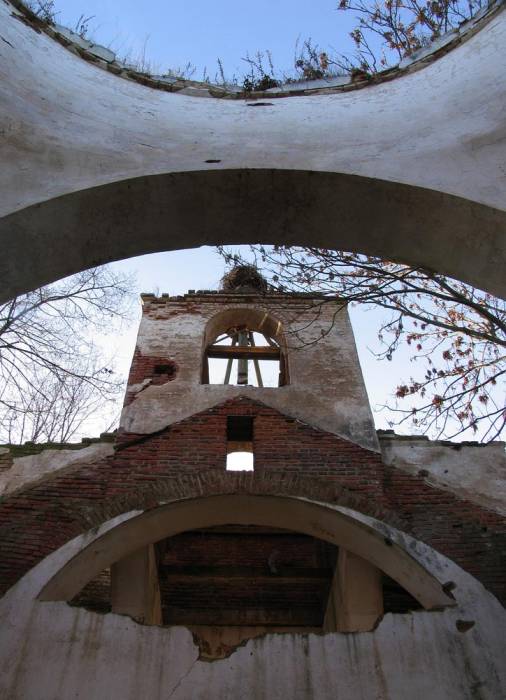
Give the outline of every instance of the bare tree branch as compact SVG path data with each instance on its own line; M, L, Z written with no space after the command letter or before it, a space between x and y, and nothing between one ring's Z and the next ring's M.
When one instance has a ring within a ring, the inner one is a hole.
M384 405L392 414L391 426L409 422L418 430L429 432L435 437L455 437L470 429L486 440L497 439L506 427L506 413L502 389L506 372L506 303L480 290L430 271L370 256L311 247L251 246L250 252L256 264L263 270L274 289L302 292L318 292L323 294L323 302L339 300L339 308L349 304L360 304L367 308L382 308L388 314L380 324L378 335L381 347L376 357L391 361L398 348L405 347L424 372L423 377L412 377L396 386L393 400ZM228 264L249 263L226 249L220 251Z
M95 341L96 335L108 333L123 319L128 318L132 295L132 279L113 272L112 268L106 266L88 270L14 299L0 306L0 440L9 442L36 441L40 440L65 442L75 436L83 422L105 406L113 407L122 392L123 380L117 376Z

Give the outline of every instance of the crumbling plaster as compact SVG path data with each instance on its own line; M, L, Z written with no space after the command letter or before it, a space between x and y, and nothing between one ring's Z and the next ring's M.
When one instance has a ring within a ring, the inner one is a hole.
M446 489L459 496L502 514L506 516L506 456L504 443L494 443L487 445L430 441L422 436L402 436L387 432L379 431L379 440L382 456L385 463L408 473L424 476L427 482L439 488Z
M0 471L0 496L5 496L20 488L34 484L72 467L77 467L82 464L89 464L113 454L114 448L112 441L106 442L97 442L81 449L53 449L49 446L36 454L12 458L11 466ZM0 448L0 454L9 455L9 448Z
M324 304L316 314L309 298L301 299L254 298L249 302L243 298L210 297L189 294L181 300L151 301L158 305L142 317L137 338L137 349L142 355L168 357L176 363L178 370L174 379L161 386L150 386L145 382L128 387L128 392L136 396L133 402L124 408L120 422L121 429L137 434L148 434L237 396L244 396L264 403L287 415L343 437L367 448L379 451L374 423L364 384L348 313L344 308L337 312L335 304ZM283 323L286 341L290 384L276 388L264 388L201 384L201 375L206 325L218 312L241 307L246 318L248 309L264 309ZM296 328L299 332L296 338L292 333ZM143 301L149 305L149 296ZM317 337L319 342L310 344Z
M438 270L500 294L504 289L504 230L506 221L504 128L506 13L499 8L482 29L454 49L419 70L360 90L269 99L269 104L252 109L250 100L206 99L152 89L118 77L75 55L44 33L12 16L12 4L0 2L0 120L2 124L0 227L3 254L0 266L3 299L89 266L135 254L215 243L265 242L304 243L357 250Z
M353 634L272 634L247 642L228 658L213 662L201 661L190 632L182 627L165 628L139 625L126 617L112 614L102 615L71 607L64 602L44 603L36 601L39 591L60 568L86 546L116 526L140 514L134 511L73 540L41 562L0 600L0 693L8 699L43 700L73 697L92 700L144 697L181 700L213 697L318 700L338 697L391 700L405 700L409 682L409 697L418 700L476 700L499 700L506 681L503 654L505 644L506 612L479 583L446 558L409 537L387 528L392 538L403 537L411 552L440 579L454 581L458 606L441 612L417 612L405 615L386 614L374 632ZM457 631L458 620L475 624L465 632ZM357 518L371 524L372 519L354 513Z

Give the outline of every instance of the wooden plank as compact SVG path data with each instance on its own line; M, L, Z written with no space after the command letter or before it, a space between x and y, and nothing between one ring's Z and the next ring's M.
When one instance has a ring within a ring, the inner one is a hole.
M258 347L236 346L221 346L213 345L208 347L207 354L208 358L227 359L231 358L242 359L273 360L279 360L280 356L279 348L267 347L262 346Z
M263 382L259 363L258 359L254 359L253 362L258 386L263 389ZM249 334L250 346L255 347L254 333L250 332Z
M268 567L234 566L163 565L159 568L163 576L170 580L177 579L201 580L206 579L230 579L267 580L271 582L276 582L284 580L319 580L328 581L332 579L333 572L332 568L301 568L281 566L276 567L276 571L271 571Z

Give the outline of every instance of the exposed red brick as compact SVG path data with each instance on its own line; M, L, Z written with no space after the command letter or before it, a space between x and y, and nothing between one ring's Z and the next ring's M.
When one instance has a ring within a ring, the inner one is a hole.
M257 402L239 398L217 406L149 436L123 433L118 435L115 455L98 462L77 466L4 499L0 505L0 589L2 593L45 556L79 534L123 512L156 507L161 501L228 493L299 496L349 507L377 518L413 535L447 556L477 578L502 601L506 601L506 519L496 513L425 483L424 479L383 464L379 455L340 438L297 421ZM226 424L228 415L246 415L254 417L254 438L255 472L225 472L227 447Z
M170 358L158 356L145 356L136 348L130 369L124 405L127 405L133 401L137 392L131 390L130 386L141 384L144 380L149 380L149 385L161 385L173 380L176 376L178 369L177 364Z

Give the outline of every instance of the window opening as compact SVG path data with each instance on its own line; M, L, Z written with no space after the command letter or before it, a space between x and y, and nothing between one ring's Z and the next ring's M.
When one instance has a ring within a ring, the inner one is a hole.
M206 350L206 356L207 372L204 373L209 383L241 386L272 387L283 386L286 382L285 360L278 343L265 334L254 331L246 326L233 327L217 338Z
M227 416L227 448L226 471L254 471L253 439L253 418L249 416Z
M226 467L226 471L254 471L254 456L252 452L240 451L232 452L227 454Z

